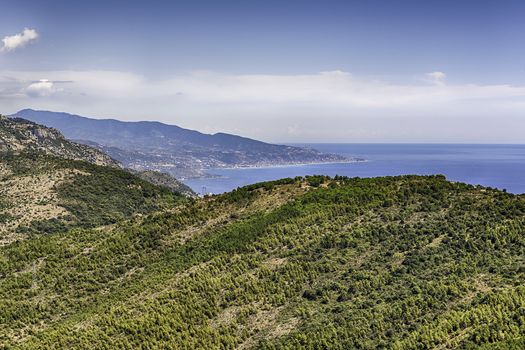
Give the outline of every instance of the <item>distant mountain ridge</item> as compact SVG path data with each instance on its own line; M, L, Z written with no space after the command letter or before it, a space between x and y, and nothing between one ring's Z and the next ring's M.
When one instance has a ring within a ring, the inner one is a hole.
M93 119L61 112L40 111L24 109L13 115L60 130L66 137L98 148L119 161L125 166L136 169L151 169L167 171L178 177L196 176L201 175L204 169L223 167L243 167L307 163L340 162L349 161L341 155L325 154L313 149L271 144L239 136L223 133L218 133L211 135L171 125L150 121L128 122L111 119Z

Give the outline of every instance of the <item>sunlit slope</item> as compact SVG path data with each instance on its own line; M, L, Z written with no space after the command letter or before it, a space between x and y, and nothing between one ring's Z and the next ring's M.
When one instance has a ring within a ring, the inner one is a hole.
M43 236L0 248L0 342L7 348L33 349L52 348L92 349L96 348L249 349L350 349L355 348L422 349L522 347L525 333L525 198L498 191L449 182L438 177L394 177L370 179L291 179L251 186L226 194L200 200L169 210L101 229L77 229L71 232Z

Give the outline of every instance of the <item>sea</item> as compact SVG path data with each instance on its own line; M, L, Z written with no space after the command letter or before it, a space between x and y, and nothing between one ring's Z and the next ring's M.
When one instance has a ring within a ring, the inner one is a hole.
M221 169L209 169L208 173L215 176L191 179L184 182L198 193L223 193L248 184L289 177L321 174L330 176L341 175L352 177L370 177L415 174L419 175L442 174L450 180L502 189L515 194L525 194L525 144L516 145L474 144L319 144L292 144L296 146L313 148L323 152L364 159L364 161L348 163L308 164L302 165L249 168Z

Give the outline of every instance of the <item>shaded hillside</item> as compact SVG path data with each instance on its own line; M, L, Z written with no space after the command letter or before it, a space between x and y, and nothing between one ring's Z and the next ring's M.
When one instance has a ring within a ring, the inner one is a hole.
M179 208L120 223L110 229L75 230L66 234L46 235L0 248L0 344L13 349L69 348L74 349L112 348L191 349L422 349L523 348L525 332L525 198L490 189L448 182L441 176L405 176L368 179L356 179L316 177L289 179L249 186L229 193L192 202Z
M118 160L127 167L138 169L154 169L167 171L178 177L185 177L202 175L202 170L216 167L253 166L321 162L349 161L340 155L324 154L315 150L289 146L270 144L243 137L222 133L210 135L157 122L125 122L112 119L94 119L63 113L24 109L14 115L45 125L59 129L66 137L86 143L98 148Z

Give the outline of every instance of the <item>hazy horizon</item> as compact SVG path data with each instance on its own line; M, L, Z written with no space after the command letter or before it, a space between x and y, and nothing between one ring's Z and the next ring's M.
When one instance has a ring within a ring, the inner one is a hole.
M419 144L424 145L487 145L496 146L500 145L504 146L509 145L525 145L525 143L487 143L449 142L337 142L315 141L310 142L308 141L298 141L278 140L270 141L258 138L257 140L274 144L293 145L304 145L327 144L325 145L334 144L360 144L367 145L365 144L377 145L381 144L404 145L402 144L411 145L415 145ZM124 122L159 122L156 120L124 120L112 117L102 117L79 115L62 111L47 111L41 110L44 112L50 112L63 113L85 118L101 120L114 120ZM188 130L197 131L206 134L216 134L214 133L208 133L195 129L188 128ZM179 126L181 125L171 124L167 122L160 122L160 123L167 125ZM9 116L15 116L18 111L6 114ZM245 135L235 134L231 135L246 137ZM220 133L223 131L219 131L216 133Z
M381 1L291 1L284 3L276 1L215 1L136 3L116 1L73 3L62 1L5 1L0 18L0 113L9 114L25 108L57 111L97 118L110 118L127 121L158 121L208 133L224 132L276 143L421 143L522 144L525 127L525 51L521 36L525 29L525 4L519 1L496 2L488 1L405 1L401 2Z

